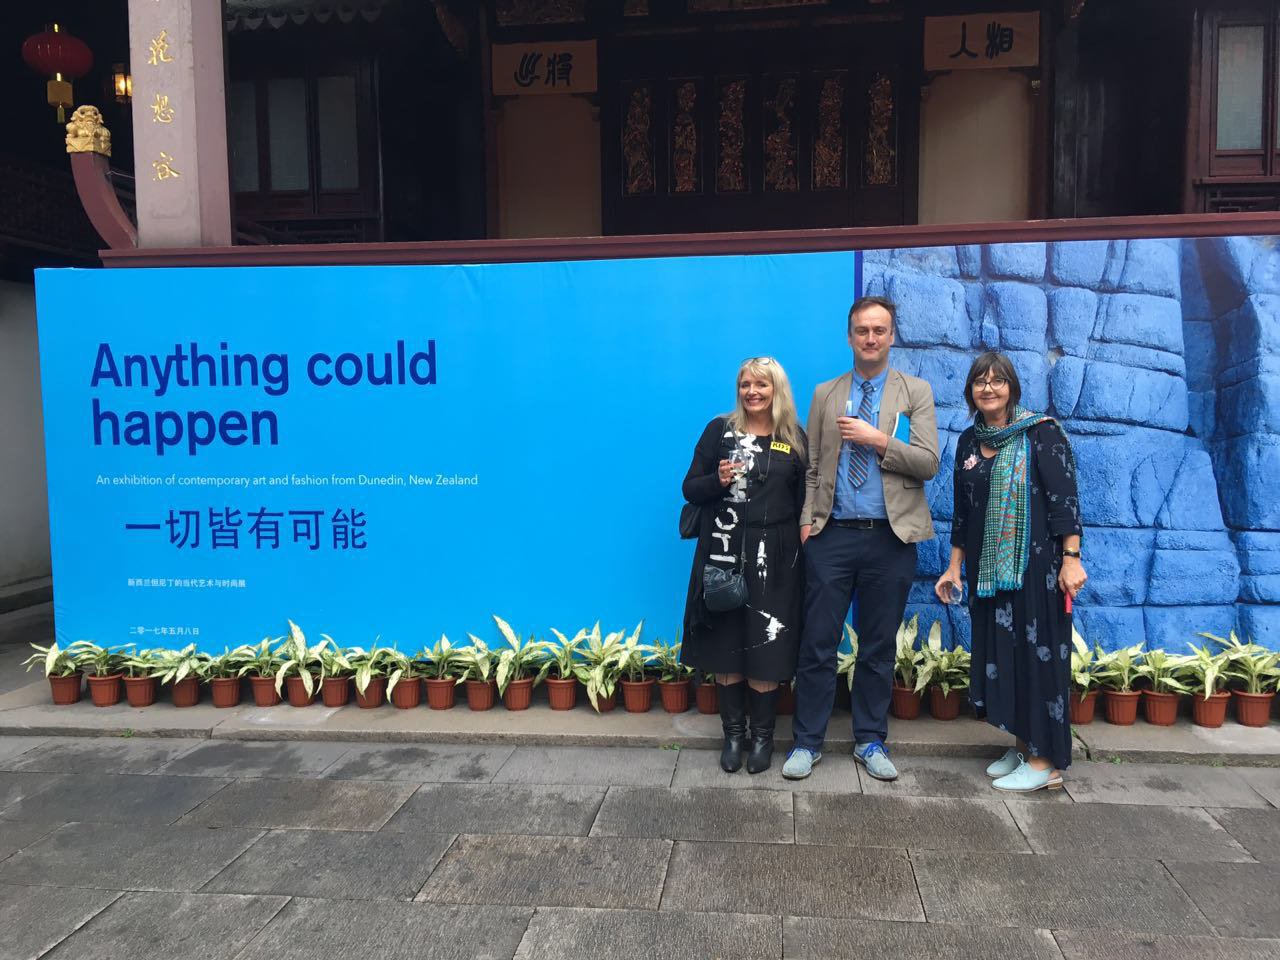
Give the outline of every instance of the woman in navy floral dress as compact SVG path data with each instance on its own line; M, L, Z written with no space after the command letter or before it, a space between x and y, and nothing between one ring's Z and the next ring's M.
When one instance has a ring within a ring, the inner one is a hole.
M945 603L959 590L962 563L969 588L972 635L971 700L979 716L1017 738L1017 745L987 769L997 789L1020 792L1059 787L1071 759L1069 700L1072 615L1066 610L1065 595L1075 596L1087 578L1080 560L1081 523L1074 458L1066 435L1054 420L1019 407L1020 385L1011 361L1000 353L985 353L975 361L965 383L965 396L976 423L959 437L956 450L951 562L934 589Z

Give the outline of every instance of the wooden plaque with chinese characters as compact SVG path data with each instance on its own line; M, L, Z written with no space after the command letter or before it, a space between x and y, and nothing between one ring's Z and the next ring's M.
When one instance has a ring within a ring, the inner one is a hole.
M1039 14L1035 12L1005 12L949 17L929 17L925 19L923 68L929 72L968 69L994 69L1030 67L1039 65Z
M582 41L558 41L492 45L492 91L495 96L594 93L597 89L597 44L595 40Z

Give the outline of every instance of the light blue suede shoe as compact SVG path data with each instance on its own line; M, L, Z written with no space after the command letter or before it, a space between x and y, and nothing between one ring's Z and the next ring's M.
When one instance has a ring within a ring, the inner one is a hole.
M1007 776L1015 771L1021 762L1021 758L1016 748L1009 748L1002 757L989 765L986 770L987 777L998 778Z
M1018 754L1019 766L1011 773L993 781L993 787L1004 792L1027 793L1034 792L1044 789L1060 789L1063 785L1061 774L1051 770L1037 770L1024 760L1023 756Z
M854 757L857 762L863 765L873 778L884 781L891 781L896 780L899 774L895 766L890 759L887 751L883 744L877 741L855 745Z
M812 751L805 748L795 748L789 754L782 768L782 774L784 778L794 780L805 779L810 775L814 766L822 759L821 751Z

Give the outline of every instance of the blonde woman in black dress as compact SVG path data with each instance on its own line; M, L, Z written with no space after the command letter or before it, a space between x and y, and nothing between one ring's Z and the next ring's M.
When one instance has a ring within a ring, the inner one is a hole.
M682 660L694 669L715 674L724 738L720 763L725 772L736 772L742 765L745 750L748 773L761 773L771 765L779 683L793 677L800 634L803 591L798 519L805 495L806 436L800 427L789 381L783 367L772 357L756 357L742 362L736 380L737 400L733 412L714 418L702 432L682 487L686 500L703 508L684 617ZM743 570L749 593L744 607L713 613L704 602L703 583L706 566Z

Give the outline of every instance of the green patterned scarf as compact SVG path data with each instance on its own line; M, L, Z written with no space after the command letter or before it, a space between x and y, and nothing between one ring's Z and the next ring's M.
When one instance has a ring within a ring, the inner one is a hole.
M1006 426L998 428L988 427L979 412L975 424L975 438L981 443L998 451L991 473L989 502L986 511L982 550L978 568L977 596L985 598L995 596L997 591L1021 589L1028 561L1030 532L1027 485L1030 456L1029 429L1053 418L1029 412L1018 405Z

